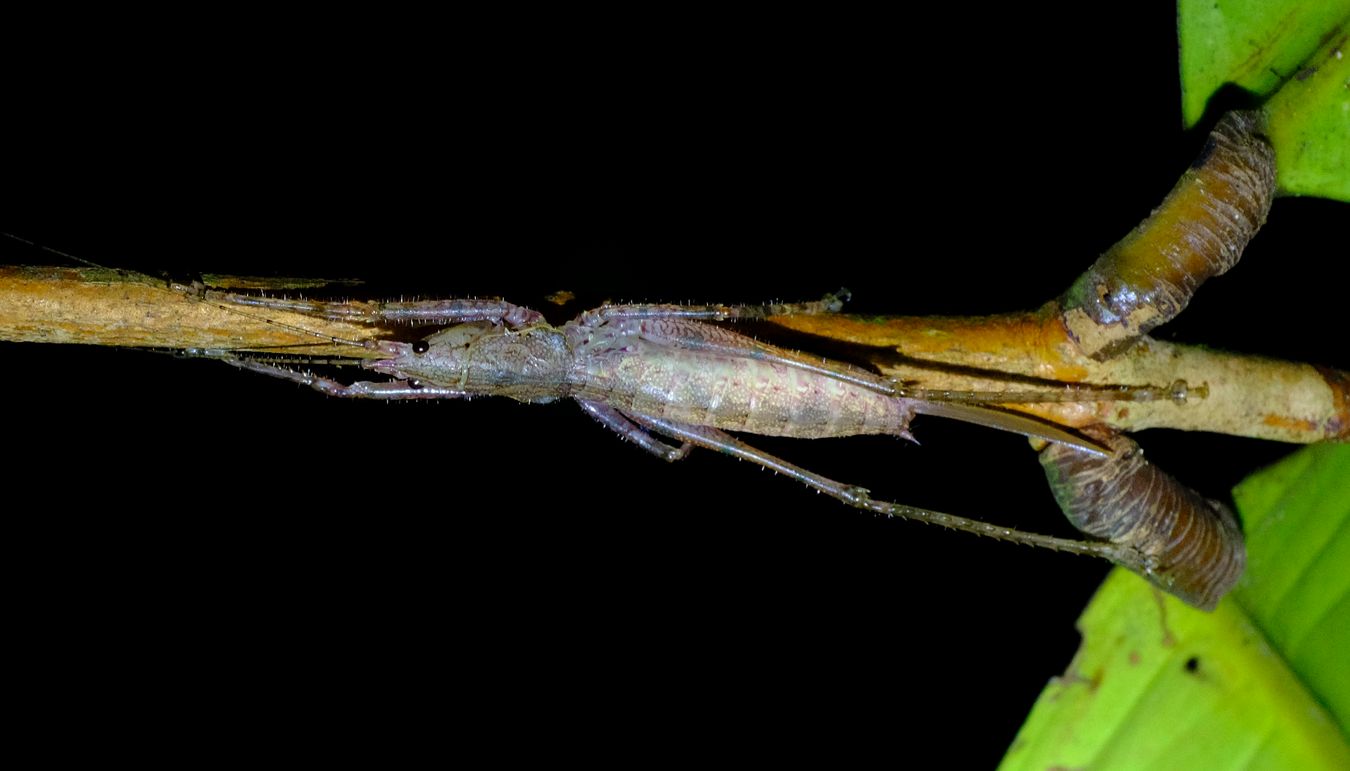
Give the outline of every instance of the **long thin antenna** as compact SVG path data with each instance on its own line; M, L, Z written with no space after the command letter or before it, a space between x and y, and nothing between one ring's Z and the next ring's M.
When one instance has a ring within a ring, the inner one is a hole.
M91 267L103 270L112 270L94 262L30 240L8 232L0 232L4 236L42 251L48 252L85 265ZM119 270L116 272L129 273L135 273L132 271ZM151 279L144 274L136 273L145 279Z

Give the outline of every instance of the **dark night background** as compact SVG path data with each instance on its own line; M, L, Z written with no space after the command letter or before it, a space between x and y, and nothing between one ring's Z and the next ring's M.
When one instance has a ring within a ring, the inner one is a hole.
M375 725L452 730L499 746L601 752L622 740L665 755L715 737L787 747L823 742L835 752L881 738L899 758L937 754L948 765L996 763L1047 679L1063 671L1079 643L1072 624L1109 566L861 514L745 464L702 451L670 467L618 441L571 405L347 403L212 363L115 350L3 345L10 510L21 560L20 615L38 647L70 659L87 682L129 688L129 671L169 702L212 693ZM331 30L303 27L245 45L191 40L164 51L114 50L100 66L61 71L12 137L2 229L102 264L144 270L364 278L371 294L496 295L545 309L543 294L568 288L582 299L553 318L605 299L738 302L813 298L842 285L854 290L854 312L966 315L1031 307L1053 296L1163 198L1204 137L1181 129L1172 6L1144 11L1102 8L1080 18L1021 7L996 17L797 18L541 19ZM928 418L914 425L922 447L882 438L754 442L810 469L870 487L877 496L1037 531L1069 535L1023 439ZM1345 206L1283 199L1237 269L1212 283L1160 337L1349 367L1344 343L1315 332L1339 323L1320 276ZM1151 458L1212 497L1293 448L1254 440L1154 431L1139 437ZM58 261L14 242L0 242L0 264Z

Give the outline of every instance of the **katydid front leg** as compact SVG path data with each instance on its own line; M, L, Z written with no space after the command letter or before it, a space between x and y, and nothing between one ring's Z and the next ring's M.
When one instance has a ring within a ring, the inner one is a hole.
M849 290L842 288L834 293L826 294L821 300L792 303L769 303L757 305L616 304L603 306L583 313L576 321L584 325L593 326L615 319L647 319L654 318L716 321L761 320L773 316L826 314L839 312L851 296Z
M390 321L418 325L431 325L481 321L504 323L513 328L520 328L545 322L541 312L501 300L459 299L413 301L320 301L297 299L274 298L215 291L206 293L208 298L242 306L302 313L328 319L370 323Z
M463 390L420 384L410 380L398 380L378 382L360 381L350 384L344 384L333 379L305 372L300 372L271 364L238 357L223 357L222 361L238 368L283 379L309 387L330 396L349 398L365 398L389 400L434 399L460 398L469 396Z

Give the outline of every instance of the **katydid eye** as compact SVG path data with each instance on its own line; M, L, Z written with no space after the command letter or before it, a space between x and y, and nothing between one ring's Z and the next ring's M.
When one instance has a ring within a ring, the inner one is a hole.
M413 352L417 354L425 354L429 349L429 344L424 340L415 342L412 346Z
M406 381L409 389L414 390L418 390L422 389L424 384L420 380L414 379L409 379Z

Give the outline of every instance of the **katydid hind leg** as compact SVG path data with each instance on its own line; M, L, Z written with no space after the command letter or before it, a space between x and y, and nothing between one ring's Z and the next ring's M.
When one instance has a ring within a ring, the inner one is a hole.
M629 418L650 431L748 461L788 476L816 490L853 507L885 516L912 519L1009 542L1107 559L1137 572L1145 573L1152 567L1136 549L1107 542L1083 541L1029 533L940 512L873 499L865 488L836 481L811 472L753 447L726 433L710 427L690 425L644 415L628 414Z

